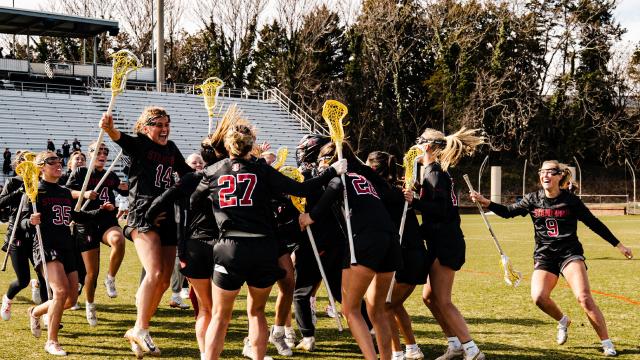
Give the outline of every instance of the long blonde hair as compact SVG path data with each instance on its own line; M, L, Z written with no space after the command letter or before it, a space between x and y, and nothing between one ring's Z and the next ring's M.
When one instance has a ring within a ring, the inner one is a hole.
M428 127L418 139L418 144L429 144L433 155L440 164L443 170L447 171L449 167L455 166L464 155L472 155L475 151L476 147L485 143L485 137L476 134L480 129L467 129L463 127L458 131L451 135L446 136L440 131Z
M165 109L161 107L155 106L150 106L145 108L134 125L133 130L134 134L145 134L144 129L148 122L149 118L155 118L164 116L168 115Z
M562 189L567 189L571 190L571 187L575 187L578 186L572 183L573 175L568 165L560 162L556 160L547 160L542 163L541 169L546 165L544 164L549 164L557 168L561 173L561 178L559 182L559 187Z
M229 129L225 135L224 142L226 149L230 155L241 158L250 153L253 149L256 138L255 133L252 127L244 124L236 124Z
M203 139L200 146L204 149L213 149L216 153L216 157L221 158L227 157L229 155L225 146L225 137L227 133L234 125L239 124L249 126L249 122L242 115L242 111L238 108L236 104L232 104L224 114L220 122L213 133Z

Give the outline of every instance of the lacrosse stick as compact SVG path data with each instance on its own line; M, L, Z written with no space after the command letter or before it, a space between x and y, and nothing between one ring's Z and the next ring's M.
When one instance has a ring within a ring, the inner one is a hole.
M204 98L205 108L207 109L209 121L208 126L208 134L211 134L213 130L212 127L213 123L214 111L216 104L217 97L220 90L224 85L224 82L220 79L216 77L210 77L205 80L202 84L197 86L197 88L201 89L203 98Z
M413 187L416 180L418 169L418 160L425 154L421 146L412 146L403 157L403 165L405 170L404 183L404 189L410 189ZM408 202L405 201L399 228L399 239L401 245L402 243L403 235L408 207ZM395 271L387 294L386 300L387 304L391 302L392 294L395 283Z
M115 102L117 96L124 91L128 74L133 71L138 69L141 67L140 62L134 54L127 50L121 50L112 55L113 59L113 66L111 84L110 82L112 95L107 112L108 115L111 115ZM95 167L95 161L97 157L98 151L94 151L91 157L85 178L75 207L75 211L80 211L83 200L84 194L86 190L91 174ZM94 148L99 149L103 141L104 134L104 130L101 128Z
M505 254L492 228L480 203L476 201L476 204L484 222L490 233L497 249L500 254L501 258L501 266L503 270L504 274L504 279L507 284L514 287L518 286L522 279L522 274L514 269L509 259ZM468 186L470 191L474 191L469 178L467 174L464 174L463 177Z
M1 271L6 271L7 263L9 254L11 251L11 246L13 243L18 225L21 213L27 198L26 194L23 194L20 201L14 221L12 230L6 253L2 264Z
M277 170L281 168L284 164L288 155L288 148L285 146L283 146L277 149L276 159L271 166Z
M343 331L341 320L335 304L335 300L332 294L319 254L311 228L307 225L306 230L315 257L329 298L331 308L334 311L336 322L339 332ZM304 182L304 177L300 171L296 168L291 166L283 166L278 170L283 174L288 177L299 182ZM305 213L306 199L299 197L291 196L291 200L294 206L301 213Z
M36 203L36 199L38 194L38 189L40 170L38 166L33 161L25 160L16 167L16 173L23 178L26 196L29 198L33 208L33 214L38 212ZM51 295L51 290L49 285L45 254L43 246L43 240L41 232L40 225L36 225L36 241L38 244L38 249L41 259L42 272L44 277L48 294Z
M105 173L97 184L94 188L93 191L97 191L102 185L112 171L115 165L121 158L123 154L123 150L120 150L116 157L112 162ZM81 209L84 210L87 208L90 201L88 201L83 204Z
M342 150L342 143L344 140L344 131L342 121L348 112L347 106L335 100L327 100L324 104L322 110L322 116L328 125L330 132L330 136L336 147L336 152L339 160L343 159ZM341 174L341 179L344 189L343 193L344 211L344 215L347 229L350 253L350 263L353 265L357 264L355 253L350 217L350 208L348 202L345 174Z

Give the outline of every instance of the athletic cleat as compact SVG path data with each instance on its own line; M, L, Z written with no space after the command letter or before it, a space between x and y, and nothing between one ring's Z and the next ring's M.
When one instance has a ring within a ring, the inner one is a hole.
M109 278L109 276L108 275L105 279L104 283L106 288L106 292L109 298L116 298L117 296L117 291L115 285L115 278Z
M567 342L568 336L568 328L571 323L570 320L565 327L561 324L557 324L557 343L558 345L562 345Z
M405 352L405 359L410 360L419 360L424 359L424 355L420 348L415 349L409 350L407 349Z
M141 330L143 329L137 330L133 327L126 332L124 337L128 339L129 341L137 344L141 348L144 353L148 353L151 355L159 355L160 351L154 343L149 334L147 330Z
M284 356L292 356L293 354L291 349L285 341L285 337L284 333L277 335L274 334L274 327L272 327L269 337L269 342L273 344L276 348L279 355Z
M182 288L180 293L180 297L185 300L188 299L189 299L189 288Z
M248 337L245 337L243 341L244 341L244 345L243 347L242 354L243 356L248 358L253 359L253 353L250 341ZM263 360L273 360L273 358L268 356L264 356Z
M42 300L40 294L39 283L37 279L32 279L30 280L31 290L31 298L33 303L37 305L41 304Z
M445 353L439 357L434 360L450 360L462 358L464 355L464 351L462 347L461 347L457 349L449 347L447 347L447 349Z
M130 341L130 344L132 352L133 352L137 359L143 359L144 357L144 353L140 346L137 343Z
M310 352L315 350L315 337L311 336L312 337L303 337L296 347L296 349L304 350Z
M33 316L33 311L35 307L33 306L29 307L27 311L29 318L30 329L33 336L37 338L41 337L41 331L40 318L38 317Z
M95 327L97 324L96 308L95 304L88 304L87 302L86 307L86 318L88 323L91 327Z
M466 356L465 354L464 360L485 360L486 358L484 354L480 351L473 356Z
M603 352L604 356L617 356L617 353L614 347L612 346L603 346Z
M336 317L336 313L334 312L332 307L329 305L328 304L325 310L327 315L327 316L331 318L335 318Z
M63 349L58 342L51 341L47 341L45 344L44 348L46 352L52 355L59 356L65 356L68 354Z
M293 331L287 332L285 329L285 342L291 349L295 347L296 345L296 340L297 342L295 331Z
M2 305L0 309L0 313L2 320L6 321L10 320L11 316L11 310L12 300L8 299L6 295L3 295L2 301Z
M70 306L70 310L74 310L74 311L82 309L81 308L81 307L79 303L80 302L76 302L75 305L74 304L71 308Z
M169 301L169 306L173 308L186 309L187 309L191 306L185 302L184 301L180 296L178 293L176 297L175 293L171 298L170 303Z
M405 360L405 356L403 352L398 352L396 355L394 351L394 356L393 354L391 360Z

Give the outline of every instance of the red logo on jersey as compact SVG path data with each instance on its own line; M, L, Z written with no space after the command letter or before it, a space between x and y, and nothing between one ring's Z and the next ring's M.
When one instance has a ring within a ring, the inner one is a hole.
M550 217L561 218L566 217L570 215L570 213L569 209L550 209L536 208L538 209L534 209L533 213L534 217L538 218L541 217Z

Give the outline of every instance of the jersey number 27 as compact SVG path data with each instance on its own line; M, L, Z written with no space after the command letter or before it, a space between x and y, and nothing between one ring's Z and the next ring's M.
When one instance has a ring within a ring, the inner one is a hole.
M238 206L249 206L253 206L252 194L257 181L256 175L252 173L241 173L234 175L224 175L218 178L217 184L221 187L218 193L219 208ZM237 183L244 183L244 181L248 183L244 192L244 193L238 202L238 196L234 195L237 187Z

